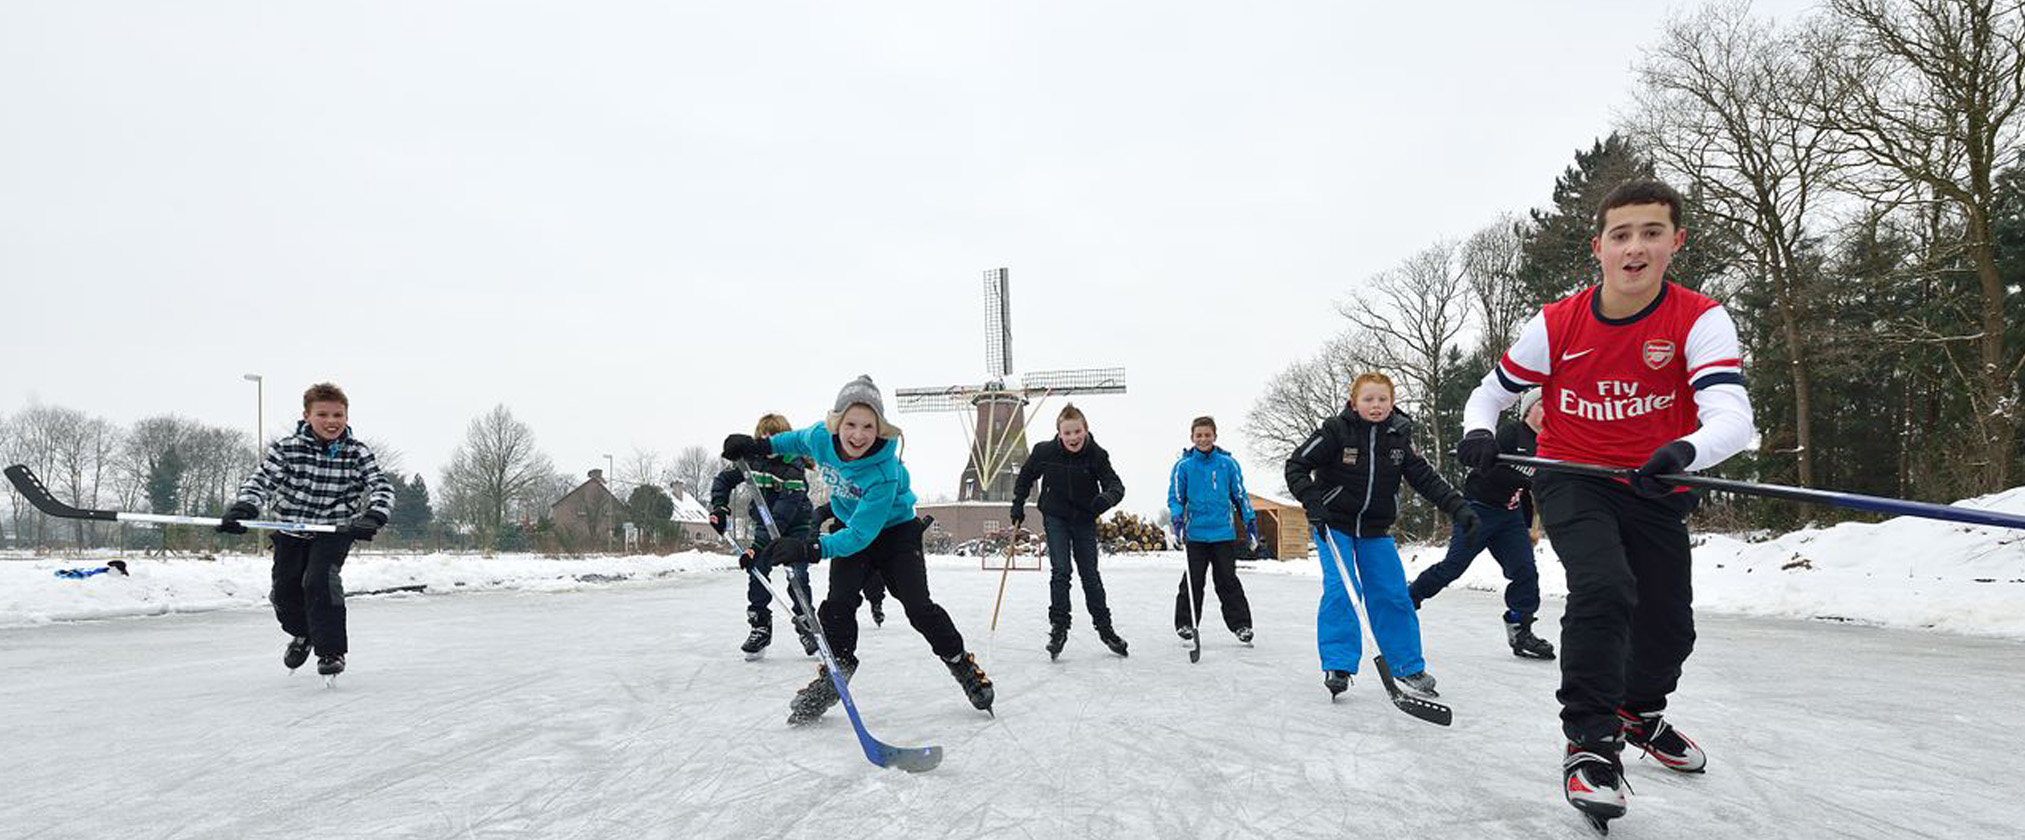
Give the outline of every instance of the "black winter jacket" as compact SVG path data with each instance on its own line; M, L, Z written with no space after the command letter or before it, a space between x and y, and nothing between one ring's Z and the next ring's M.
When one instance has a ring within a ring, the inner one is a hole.
M1037 445L1024 463L1014 485L1012 506L1015 510L1022 509L1035 480L1041 478L1043 486L1036 506L1043 514L1072 519L1093 519L1121 501L1125 491L1122 482L1113 468L1107 453L1091 436L1079 452L1069 453L1056 438Z
M1411 446L1412 419L1398 409L1378 425L1365 420L1346 405L1342 412L1330 418L1287 459L1284 472L1288 488L1309 511L1322 510L1328 526L1360 537L1384 536L1397 517L1397 493L1402 475L1418 492L1451 518L1467 504L1461 494L1432 468Z
M775 455L750 459L755 488L748 514L754 524L753 548L764 548L771 540L761 520L757 506L763 502L767 505L783 535L801 537L811 533L814 509L807 492L806 469L799 461L787 461ZM721 471L713 480L710 492L710 503L713 509L727 508L733 491L745 480L744 472L735 466Z
M1501 463L1488 472L1472 471L1465 477L1463 491L1468 498L1491 507L1520 511L1529 524L1532 518L1532 478L1536 468ZM1505 419L1499 426L1495 436L1501 453L1531 456L1536 452L1537 436L1530 427L1519 421Z

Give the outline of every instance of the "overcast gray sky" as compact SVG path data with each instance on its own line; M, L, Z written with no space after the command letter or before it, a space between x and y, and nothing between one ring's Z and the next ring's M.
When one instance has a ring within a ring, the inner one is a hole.
M1129 487L1125 508L1154 511L1192 415L1217 415L1227 448L1251 456L1238 428L1265 380L1343 328L1332 304L1415 250L1548 200L1553 178L1627 106L1637 48L1655 38L1660 13L1622 2L1467 3L916 2L121 2L10 0L0 6L0 413L38 402L77 407L123 423L165 411L230 426L251 425L254 395L242 372L266 375L269 431L283 430L304 385L330 379L351 391L355 429L396 446L433 482L472 417L502 401L531 426L560 469L577 473L634 450L710 446L770 409L812 423L848 378L868 372L885 388L978 382L985 371L980 272L1011 267L1015 369L1124 365L1132 392L1082 403ZM900 416L917 489L925 496L953 493L965 448L952 415ZM1277 489L1278 460L1247 457L1257 489ZM1810 3L1759 3L1784 15Z

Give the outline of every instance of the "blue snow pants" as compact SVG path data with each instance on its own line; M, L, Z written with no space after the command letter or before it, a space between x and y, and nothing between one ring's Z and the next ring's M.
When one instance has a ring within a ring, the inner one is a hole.
M1394 540L1390 536L1358 538L1332 528L1327 530L1371 619L1372 633L1393 674L1414 675L1425 670L1418 621ZM1322 540L1318 528L1314 541L1323 574L1323 586L1317 617L1317 637L1322 669L1358 673L1363 636L1331 550Z

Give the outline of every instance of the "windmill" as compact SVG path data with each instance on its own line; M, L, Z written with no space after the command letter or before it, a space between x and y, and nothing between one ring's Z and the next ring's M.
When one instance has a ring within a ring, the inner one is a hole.
M974 412L975 422L964 427L969 446L968 461L959 482L958 501L1010 501L1015 478L1029 451L1026 439L1027 405L1058 395L1126 393L1124 368L1106 368L1040 371L1012 377L1008 268L984 271L987 381L980 385L896 389L895 394L898 412Z

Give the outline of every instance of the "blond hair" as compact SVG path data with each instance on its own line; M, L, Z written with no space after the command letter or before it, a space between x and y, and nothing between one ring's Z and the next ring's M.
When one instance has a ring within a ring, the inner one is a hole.
M768 437L790 431L792 427L783 415L776 413L767 413L758 420L755 429L755 437Z

